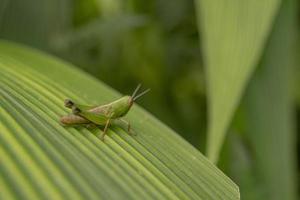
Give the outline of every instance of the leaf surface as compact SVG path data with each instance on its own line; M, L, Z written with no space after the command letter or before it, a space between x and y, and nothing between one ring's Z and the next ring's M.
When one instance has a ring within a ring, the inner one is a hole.
M0 46L0 188L0 199L16 198L21 199L46 199L50 197L57 199L190 199L239 199L238 187L200 153L173 131L140 107L135 105L125 118L130 121L137 136L130 136L126 131L119 127L111 127L103 143L98 137L100 130L91 131L83 127L64 127L59 124L59 117L71 112L63 106L63 100L68 97L79 103L90 104L100 104L109 102L117 98L121 95L99 81L68 64L34 50L1 41Z

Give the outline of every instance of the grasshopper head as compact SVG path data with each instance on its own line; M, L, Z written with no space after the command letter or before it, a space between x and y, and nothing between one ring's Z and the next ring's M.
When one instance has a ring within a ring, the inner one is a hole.
M116 118L121 117L127 114L127 113L130 109L134 102L140 97L145 94L150 90L148 89L141 93L137 95L136 95L140 86L139 84L138 86L134 92L131 96L125 96L116 101L112 104L111 104L113 112L114 113L113 118Z
M122 117L127 114L127 113L130 109L133 104L134 101L132 97L130 96L125 96L110 104L111 108L110 108L112 112L113 113L112 118L117 118Z

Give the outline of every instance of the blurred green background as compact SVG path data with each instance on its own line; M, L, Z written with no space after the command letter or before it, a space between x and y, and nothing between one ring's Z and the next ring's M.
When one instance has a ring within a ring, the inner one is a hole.
M130 94L139 82L152 91L139 101L141 105L173 129L199 150L205 153L207 128L207 90L201 36L199 32L195 2L191 0L175 0L171 1L157 0L147 1L125 0L0 0L0 38L22 43L48 52L72 63L124 94ZM265 138L258 135L260 131L269 131L262 128L265 119L269 116L259 112L259 106L263 106L262 110L266 109L267 101L275 102L274 106L267 109L277 109L276 101L277 97L265 99L262 94L257 94L257 89L265 85L273 85L263 75L273 73L262 67L267 62L276 63L279 56L275 51L274 55L263 54L263 58L267 57L269 61L261 61L250 81L240 105L236 113L220 157L219 167L240 186L242 199L280 199L280 197L274 198L267 192L274 190L284 193L284 189L269 184L273 181L272 177L278 175L278 170L296 170L288 187L297 188L300 164L297 160L300 154L299 139L297 145L298 152L294 147L290 153L293 159L288 165L293 167L276 169L276 163L269 162L271 166L261 165L260 160L269 159L258 154L260 150L264 151L264 142L268 142L269 136ZM297 23L292 24L294 41L293 72L288 77L293 76L293 84L280 85L286 90L291 90L294 96L292 114L293 125L297 131L293 131L294 139L299 134L300 116L300 97L299 42L298 38L299 12L298 6L295 2L292 9L285 13L294 15ZM276 157L281 149L266 149L267 156ZM267 48L272 50L283 47L269 44ZM275 169L267 175L263 172L270 169ZM279 40L270 38L268 42ZM263 144L257 146L255 142Z

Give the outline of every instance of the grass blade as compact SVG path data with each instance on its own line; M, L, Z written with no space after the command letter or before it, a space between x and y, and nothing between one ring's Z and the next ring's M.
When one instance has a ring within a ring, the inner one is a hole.
M296 131L293 111L294 107L293 93L290 89L293 82L294 74L292 73L295 57L294 53L295 35L297 14L296 10L297 6L294 0L288 0L283 2L277 19L260 66L256 72L253 80L250 85L246 100L247 110L248 115L247 120L248 124L247 137L253 150L253 157L256 158L254 171L255 177L259 177L260 186L258 186L262 192L261 196L257 199L268 199L279 200L284 199L293 200L297 200L297 188L296 184L297 178Z
M221 0L217 1L207 0L196 0L196 5L198 17L198 26L202 39L206 69L208 89L209 119L207 153L210 160L217 162L220 150L227 130L245 87L261 55L264 45L269 33L281 0L256 0L252 1L230 0Z

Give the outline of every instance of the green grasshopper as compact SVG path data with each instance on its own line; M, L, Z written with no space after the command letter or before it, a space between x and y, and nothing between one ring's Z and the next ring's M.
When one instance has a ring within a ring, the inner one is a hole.
M136 100L148 92L150 89L144 91L137 95L137 93L141 85L139 84L131 96L125 96L117 100L107 104L98 106L79 105L67 98L64 102L65 107L72 109L72 114L67 115L60 118L60 122L64 125L85 125L88 127L94 127L98 125L100 126L104 126L103 134L101 136L101 140L104 140L104 136L106 135L108 128L111 124L117 124L118 120L126 124L128 129L128 132L131 133L131 128L130 123L122 118L126 115Z

